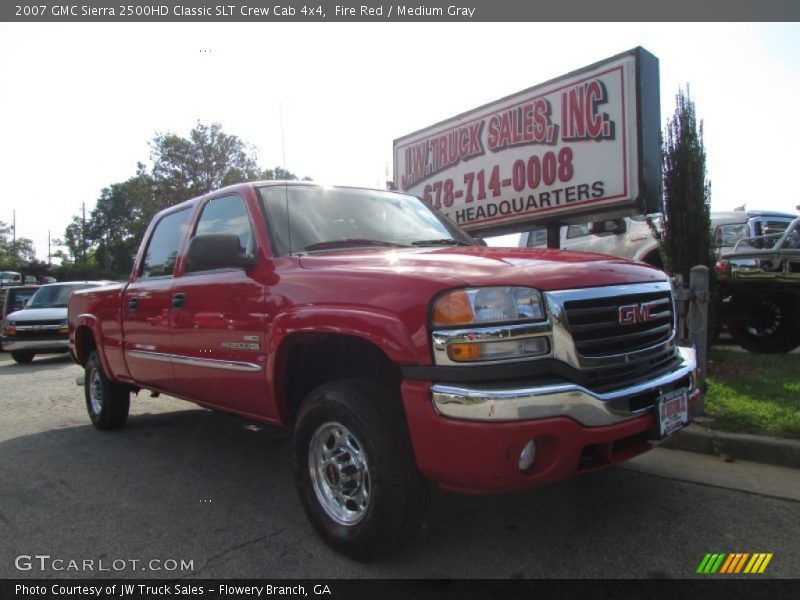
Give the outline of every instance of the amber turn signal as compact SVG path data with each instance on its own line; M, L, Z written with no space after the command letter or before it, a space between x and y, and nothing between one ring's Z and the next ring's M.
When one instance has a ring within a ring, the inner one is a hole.
M448 349L448 353L451 360L460 362L463 361L475 361L479 359L481 354L480 349L480 345L477 343L457 343L449 345Z
M433 314L433 323L437 326L443 326L473 323L474 319L472 304L466 292L462 290L457 290L442 297L435 303Z

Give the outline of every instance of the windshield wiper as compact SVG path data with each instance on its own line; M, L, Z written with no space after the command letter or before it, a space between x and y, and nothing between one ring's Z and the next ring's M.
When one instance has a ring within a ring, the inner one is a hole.
M473 245L466 242L459 240L451 238L442 238L444 239L426 240L422 240L411 242L412 245L421 247L434 246L444 245L449 246L468 246Z
M354 238L349 239L325 241L312 244L304 247L306 251L322 250L353 247L364 246L391 247L408 247L403 244L378 240Z

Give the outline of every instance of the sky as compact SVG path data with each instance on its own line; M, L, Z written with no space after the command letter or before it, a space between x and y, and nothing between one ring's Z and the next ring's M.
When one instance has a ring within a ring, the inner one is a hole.
M133 176L138 162L150 162L149 140L162 131L186 136L197 122L221 122L224 131L254 145L261 167L284 166L296 174L322 182L383 187L392 176L392 140L439 121L641 45L660 60L662 124L674 113L677 90L688 83L698 116L703 121L712 210L728 210L738 206L795 212L800 202L800 188L796 185L800 123L795 114L800 98L800 24L549 23L0 23L0 220L10 225L15 215L18 236L33 239L39 259L47 258L48 234L58 239L85 202L87 215L105 187Z

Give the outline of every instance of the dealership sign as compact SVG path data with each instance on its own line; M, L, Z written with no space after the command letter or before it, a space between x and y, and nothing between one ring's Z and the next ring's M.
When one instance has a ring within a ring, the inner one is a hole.
M402 191L419 196L467 230L486 233L519 230L533 223L567 223L620 215L661 210L661 181L658 59L640 47L633 50L502 99L394 141L394 184Z

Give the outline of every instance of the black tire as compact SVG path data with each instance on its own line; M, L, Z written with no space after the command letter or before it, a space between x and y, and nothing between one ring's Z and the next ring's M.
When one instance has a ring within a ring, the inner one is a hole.
M769 297L764 297L751 304L752 317L749 321L733 320L727 325L731 334L736 343L749 352L771 354L786 353L800 346L800 330L793 322L791 316L792 306L790 302L779 298Z
M323 540L338 552L357 560L370 560L387 554L417 531L429 496L429 484L417 471L399 396L374 383L362 380L345 380L321 385L308 395L300 408L292 438L292 458L295 482L302 505L310 521Z
M11 354L13 360L19 364L27 364L33 361L35 354L34 352L26 351L12 351Z
M128 417L130 401L130 390L125 386L111 381L104 372L98 353L94 351L89 356L85 365L85 376L84 387L87 410L94 426L100 430L111 430L121 428L125 423Z

